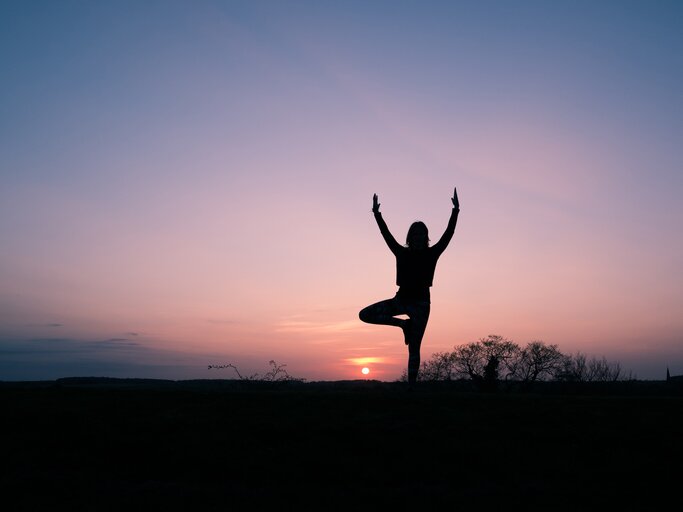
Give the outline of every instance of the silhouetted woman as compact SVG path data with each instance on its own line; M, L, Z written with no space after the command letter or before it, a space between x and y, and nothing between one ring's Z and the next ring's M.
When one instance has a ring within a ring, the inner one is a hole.
M459 202L455 188L452 200L453 207L446 231L435 245L429 247L428 229L423 222L414 222L408 230L405 247L399 244L391 234L380 212L377 193L373 195L373 212L383 238L396 258L396 284L400 287L394 297L371 305L360 311L359 316L362 321L373 324L393 325L403 329L405 343L409 348L408 371L408 380L410 384L416 383L420 362L420 347L430 313L430 291L437 261L448 245L454 233L459 212ZM408 319L395 318L398 315L408 315Z

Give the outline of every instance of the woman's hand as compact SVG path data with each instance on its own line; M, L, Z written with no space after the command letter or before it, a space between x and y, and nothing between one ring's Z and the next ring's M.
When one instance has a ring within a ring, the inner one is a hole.
M458 210L460 209L459 202L457 194L457 188L454 187L454 192L452 200L453 204L453 208Z
M373 203L372 212L375 213L379 213L379 211L380 203L378 202L378 198L377 194L373 194Z

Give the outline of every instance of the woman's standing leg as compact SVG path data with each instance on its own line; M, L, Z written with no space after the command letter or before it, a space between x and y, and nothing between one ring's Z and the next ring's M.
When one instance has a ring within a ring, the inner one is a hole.
M421 342L425 332L430 312L430 302L423 301L408 304L406 308L410 319L409 333L407 337L409 353L408 364L408 381L410 385L414 384L417 380L420 364L420 352Z

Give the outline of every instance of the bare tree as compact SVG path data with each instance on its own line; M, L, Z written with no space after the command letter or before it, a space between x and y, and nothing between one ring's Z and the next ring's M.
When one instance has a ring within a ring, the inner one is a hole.
M583 382L587 380L587 371L586 356L578 351L574 356L566 355L561 362L560 367L553 378L558 381L575 382Z
M589 361L588 366L589 381L606 382L614 382L620 379L619 378L621 373L621 367L618 362L612 363L607 361L604 355L601 359L593 358Z
M473 380L481 381L487 375L491 380L495 368L495 378L506 378L511 375L515 365L515 359L520 349L515 343L498 335L490 335L475 342L456 347L453 353L453 362L455 373L462 376L467 376ZM487 366L489 369L487 374Z
M533 382L539 380L545 380L553 378L562 368L565 357L559 350L557 345L546 345L543 341L537 340L528 343L526 347L519 351L518 357L511 361L511 373L510 378L527 382Z
M454 356L452 352L435 352L430 358L430 359L422 363L418 378L423 381L438 380L452 380L457 377L454 364Z
M236 366L230 363L226 364L213 364L208 365L208 369L220 369L231 368L236 374L239 380L248 381L282 382L287 381L295 381L302 382L306 379L297 378L290 375L285 368L287 364L278 364L272 359L269 363L271 369L263 374L256 373L249 375L242 375Z
M578 352L574 355L563 355L557 345L548 345L540 340L531 341L522 349L512 341L498 335L490 335L475 342L455 347L453 352L438 352L422 363L418 377L420 381L441 380L454 380L460 378L467 378L475 382L484 389L495 389L497 381L502 379L527 383L545 380L553 380L577 382L608 382L620 380L633 380L632 373L623 374L619 362L608 362L605 357L589 359L585 354ZM400 380L407 380L405 371Z
M604 357L599 359L594 357L589 360L585 354L578 352L573 356L565 356L560 369L556 375L557 380L580 382L613 382L619 380L622 373L620 363L616 362L610 362ZM624 379L632 378L629 373Z

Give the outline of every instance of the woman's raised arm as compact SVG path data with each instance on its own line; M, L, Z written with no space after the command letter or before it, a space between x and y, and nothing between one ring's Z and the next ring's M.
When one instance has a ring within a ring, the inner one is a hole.
M380 205L377 194L373 194L373 206L372 210L374 214L375 219L377 223L381 233L385 241L392 252L392 253L397 254L403 247L398 243L390 232L385 221L383 220L381 212L379 210Z
M454 188L454 193L452 199L453 207L447 228L442 236L439 240L433 247L439 254L444 251L448 245L453 236L455 229L460 208L457 192L457 188Z

